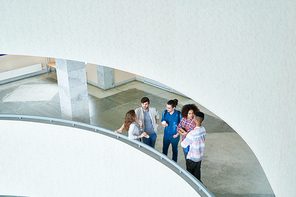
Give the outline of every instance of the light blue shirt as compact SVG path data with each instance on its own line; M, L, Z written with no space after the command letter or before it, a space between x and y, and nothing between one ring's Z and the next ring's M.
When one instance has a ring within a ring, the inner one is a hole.
M152 123L152 121L149 114L149 107L147 111L144 111L143 109L144 115L144 120L145 128L145 132L148 134L152 134L154 133L154 129Z

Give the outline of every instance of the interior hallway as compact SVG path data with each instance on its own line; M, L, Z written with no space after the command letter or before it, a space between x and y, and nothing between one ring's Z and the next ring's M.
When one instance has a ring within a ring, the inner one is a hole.
M140 100L143 96L147 96L150 100L151 106L156 108L159 112L160 116L166 106L166 102L171 99L177 98L180 102L176 109L180 110L184 104L195 103L206 115L203 124L207 131L205 155L202 164L202 179L207 188L216 196L274 196L272 190L260 165L254 154L247 145L233 129L220 119L206 109L190 99L137 81L134 81L108 90L103 90L91 85L88 86L90 113L90 120L92 124L114 131L122 125L125 113L129 110L140 107ZM5 114L21 114L43 116L61 118L60 106L56 74L52 72L49 75L45 74L5 84L0 86L0 113ZM159 126L156 148L158 151L162 152L163 127ZM179 146L178 164L185 168L185 159L181 147ZM171 148L168 155L171 159ZM125 131L123 134L128 135Z

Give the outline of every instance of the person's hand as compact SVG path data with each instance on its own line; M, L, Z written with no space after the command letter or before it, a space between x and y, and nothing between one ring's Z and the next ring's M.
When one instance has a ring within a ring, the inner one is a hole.
M143 124L143 121L142 120L138 120L138 122L140 126L141 128Z
M179 133L178 133L174 135L173 138L177 138L179 135Z
M147 134L148 133L144 132L140 135L140 139L141 138L147 135Z
M161 123L163 127L165 127L169 125L165 122L167 121L162 121Z
M117 130L113 132L116 133L121 133L122 135L122 130L120 129Z

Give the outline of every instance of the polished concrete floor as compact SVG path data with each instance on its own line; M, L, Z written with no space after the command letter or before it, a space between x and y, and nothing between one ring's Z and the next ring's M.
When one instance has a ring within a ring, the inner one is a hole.
M156 108L160 114L165 110L167 100L178 98L179 102L177 109L180 110L184 104L195 103L206 115L203 124L207 131L205 154L202 164L202 180L205 185L215 196L226 197L234 197L245 196L256 197L261 196L270 197L274 195L269 183L257 159L248 146L242 139L233 129L207 109L190 99L137 81L135 81L107 90L103 90L88 84L90 115L90 123L113 131L117 129L122 125L125 113L129 110L140 107L140 99L144 96L149 97L152 107ZM60 106L57 82L55 73L50 73L24 79L0 85L0 114L22 114L43 116L61 118ZM156 149L161 152L162 150L163 129L160 125L156 145ZM185 159L181 147L179 146L178 164L185 168ZM171 147L168 156L171 157ZM125 131L123 134L128 135Z

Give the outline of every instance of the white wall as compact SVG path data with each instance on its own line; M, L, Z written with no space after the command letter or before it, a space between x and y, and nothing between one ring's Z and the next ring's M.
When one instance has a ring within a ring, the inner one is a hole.
M10 55L6 55L4 56L0 56L0 73L7 71L8 71L25 67L38 64L41 63L44 68L46 69L46 58L42 57L24 56Z
M216 114L233 127L253 150L264 170L276 196L293 196L296 191L296 156L295 147L296 141L295 126L296 85L295 81L296 71L296 21L296 0L277 0L265 1L261 0L239 1L222 0L212 1L167 1L163 0L139 1L132 0L128 1L102 0L98 2L92 0L64 2L57 1L49 2L40 1L22 2L5 0L0 2L0 36L0 53L55 57L83 61L112 67L156 80L181 92L195 100Z
M0 120L0 142L1 146L0 155L1 160L0 165L0 195L28 196L33 197L46 196L50 197L55 196L136 196L180 196L184 195L189 196L200 196L186 182L170 169L144 153L124 143L112 138L99 134L79 129L68 127L38 123L14 121ZM164 187L164 179L165 177L165 190Z

